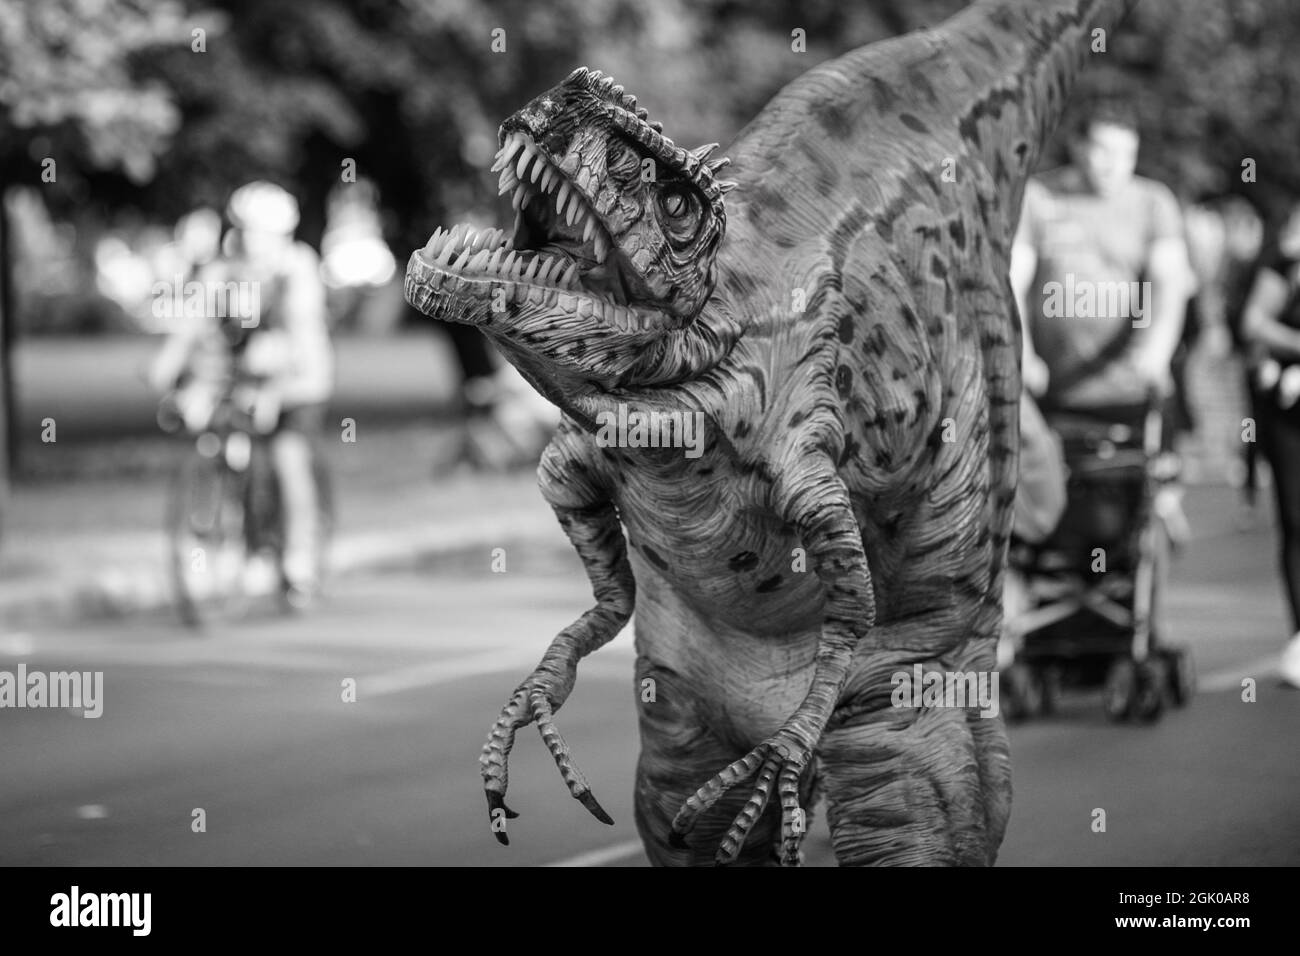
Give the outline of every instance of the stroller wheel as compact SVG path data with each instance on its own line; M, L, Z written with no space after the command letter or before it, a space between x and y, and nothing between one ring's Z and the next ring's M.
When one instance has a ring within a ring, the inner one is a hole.
M1127 719L1133 711L1137 696L1138 682L1137 669L1134 661L1126 656L1114 660L1110 666L1105 681L1103 692L1103 703L1106 716L1113 721L1121 721Z
M1149 722L1157 719L1163 711L1166 690L1169 682L1168 668L1162 657L1152 656L1137 666L1137 691L1134 703L1134 714L1138 719Z
M1188 703L1196 690L1196 676L1194 662L1190 650L1185 647L1165 647L1162 651L1165 660L1171 699L1174 706L1181 707Z
M1013 721L1020 721L1039 714L1043 707L1043 685L1037 672L1023 662L1017 661L1001 672L1005 688L1002 708L1006 719Z

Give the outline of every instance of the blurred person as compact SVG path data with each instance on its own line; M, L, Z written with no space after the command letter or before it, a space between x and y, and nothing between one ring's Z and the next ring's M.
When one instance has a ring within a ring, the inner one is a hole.
M1023 325L1023 382L1050 420L1054 413L1075 412L1109 415L1141 408L1153 392L1168 404L1174 390L1172 360L1182 334L1186 304L1194 285L1178 201L1167 186L1135 174L1140 139L1135 115L1124 104L1102 101L1079 113L1069 135L1069 164L1029 179L1011 257L1010 274ZM1176 542L1189 535L1177 487L1165 486L1155 504Z
M1265 249L1242 313L1242 336L1253 353L1253 391L1259 446L1271 466L1281 537L1280 565L1291 615L1292 635L1283 653L1282 671L1285 682L1300 688L1300 203L1293 206L1275 240Z
M1250 357L1251 348L1243 333L1243 313L1264 247L1264 220L1251 204L1240 196L1228 196L1216 204L1224 224L1224 259L1219 279L1224 322L1232 349L1243 358L1245 394L1251 405L1251 415L1257 420ZM1242 512L1239 522L1245 526L1253 525L1259 485L1258 448L1257 442L1240 442L1241 460L1234 479L1241 491Z
M1024 363L1026 387L1049 408L1076 409L1142 403L1148 387L1167 395L1172 391L1171 361L1181 335L1185 307L1192 283L1179 203L1166 185L1135 175L1140 138L1134 116L1122 106L1106 103L1082 115L1070 138L1070 164L1031 179L1027 184L1019 227L1012 250L1011 277L1025 327ZM1046 307L1047 285L1059 282L1063 290L1104 289L1113 283L1131 284L1148 281L1151 295L1141 297L1142 321L1135 322L1136 301L1118 315L1099 307L1081 315L1066 302L1068 315L1052 315Z
M237 315L218 315L205 308L198 317L174 316L174 326L150 369L150 382L159 393L177 388L181 415L191 432L206 427L225 378L237 370L259 381L252 413L258 431L269 436L271 457L280 487L284 526L283 571L293 605L304 606L317 588L318 493L313 470L313 447L322 431L326 406L333 389L333 356L325 318L325 294L318 255L308 246L293 239L299 216L297 201L285 190L268 182L251 182L233 192L225 210L231 227L222 240L220 255L197 272L200 289L239 287L256 290L255 315L242 307Z

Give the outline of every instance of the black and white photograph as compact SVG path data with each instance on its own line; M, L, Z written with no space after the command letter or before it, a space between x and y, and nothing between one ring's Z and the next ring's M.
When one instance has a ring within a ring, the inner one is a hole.
M7 922L147 937L167 906L106 876L163 869L238 886L250 868L353 868L945 867L1052 870L1131 872L1076 905L1113 937L1161 926L1241 940L1254 911L1239 870L1300 865L1300 50L1300 5L1274 0L0 0L0 865L15 884L39 866L53 887Z

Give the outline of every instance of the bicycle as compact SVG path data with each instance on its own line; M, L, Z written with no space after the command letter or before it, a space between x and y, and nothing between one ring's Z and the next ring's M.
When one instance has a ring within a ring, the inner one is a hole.
M170 575L179 616L188 627L198 627L220 620L243 617L255 597L273 594L283 612L301 604L284 572L284 536L279 484L270 454L268 429L260 427L254 412L259 382L246 376L231 375L216 390L212 413L195 435L193 450L178 468L170 490L165 519ZM313 451L312 460L318 502L315 580L323 581L334 520L333 494L329 474L321 456ZM158 422L165 432L176 433L185 428L176 389L159 405ZM259 564L271 570L259 581L255 573Z

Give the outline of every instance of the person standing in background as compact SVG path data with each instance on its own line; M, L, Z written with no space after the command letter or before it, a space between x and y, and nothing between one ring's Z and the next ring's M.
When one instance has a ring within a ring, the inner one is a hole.
M1280 565L1290 611L1292 634L1282 655L1282 677L1287 684L1300 688L1300 202L1293 206L1274 242L1266 247L1242 313L1242 337L1252 351L1254 405L1260 449L1271 467L1281 539Z

